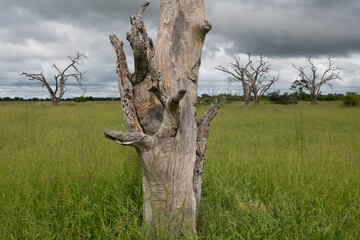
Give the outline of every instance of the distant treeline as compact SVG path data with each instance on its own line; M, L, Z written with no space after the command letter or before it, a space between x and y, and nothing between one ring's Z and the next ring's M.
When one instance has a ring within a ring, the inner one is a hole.
M198 99L199 104L210 104L216 97L221 101L244 101L243 96L238 95L224 94L214 95L202 94ZM309 94L303 92L297 93L299 92L290 93L292 94L286 93L280 95L278 91L276 92L270 93L266 96L262 96L262 100L268 100L270 101L273 96L277 94L279 96L287 96L291 98L296 99L299 101L310 101L311 99ZM96 101L120 101L120 97L94 97L91 96L87 97L82 97L66 98L61 101L73 101L77 102ZM25 99L21 97L13 97L15 98L7 97L0 98L0 101L51 101L50 98L35 98ZM335 94L320 95L318 99L320 101L335 101L342 100L345 94L339 94L335 93Z
M275 103L275 101L284 101L282 102L290 101L287 103L280 103L283 104L293 104L298 102L299 101L311 101L311 99L310 95L304 92L299 92L279 94L281 92L277 91L275 92L270 93L267 95L262 97L261 100L265 100L270 101ZM203 104L205 105L209 104L214 100L212 99L217 98L221 101L219 102L238 101L242 101L244 100L243 96L226 94L220 94L215 96L211 96L207 94L202 94L198 99L199 104ZM334 93L336 94L330 94L324 95L320 94L318 98L319 101L338 101L342 100L345 95L344 94L340 94ZM251 96L251 101L253 100Z
M96 101L120 101L120 97L94 97L90 96L88 97L83 97L65 98L61 100L64 101L73 101L77 102ZM49 98L35 98L25 99L21 97L15 97L13 98L9 97L5 97L1 98L0 96L0 101L51 101L51 99Z

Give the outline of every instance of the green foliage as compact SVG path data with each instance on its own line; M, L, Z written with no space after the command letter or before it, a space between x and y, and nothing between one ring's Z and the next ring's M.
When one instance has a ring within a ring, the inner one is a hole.
M242 101L244 97L240 96L227 94L222 94L211 96L207 94L203 94L199 97L198 98L198 104L201 105L207 105L211 104L214 100L216 97L219 101L219 105L223 106L224 105L228 104L233 101Z
M287 94L289 93L280 94L280 91L275 91L277 92L273 92L268 95L268 100L275 104L281 104L285 105L292 104L298 104L298 100L295 96L289 95Z
M0 101L23 101L25 100L21 97L16 97L12 98L8 97L3 97L5 98L0 98Z
M218 97L219 103L218 101L219 106L223 106L231 103L232 102L228 100L226 95L219 95Z
M328 94L327 96L326 94L325 100L328 101L336 101L337 99L335 95L333 94Z
M239 103L232 103L221 109L216 118L212 121L203 180L203 191L197 228L199 239L360 239L360 187L359 174L360 144L359 140L360 112L355 108L343 108L341 104L324 102L314 108L305 103L285 106L261 104L238 108ZM125 131L120 102L100 102L58 106L38 107L36 102L10 102L0 105L0 207L0 239L146 239L142 226L141 161L134 149L117 145L103 137L102 127ZM199 106L198 117L204 113L209 106Z
M306 80L304 79L299 79L295 80L292 84L290 88L291 90L299 92L303 92L305 90L303 89L308 90L310 89L306 86L308 85Z
M360 101L360 95L359 95L355 93L347 93L342 99L343 103L347 106L355 106L359 105Z
M295 92L290 95L296 98L300 101L310 101L311 99L310 95L304 92L300 91L301 92Z
M208 105L212 103L212 101L216 98L214 97L206 94L202 94L201 97L198 97L198 104L201 105Z
M85 97L83 96L78 97L74 98L74 102L83 103L85 103L87 101Z

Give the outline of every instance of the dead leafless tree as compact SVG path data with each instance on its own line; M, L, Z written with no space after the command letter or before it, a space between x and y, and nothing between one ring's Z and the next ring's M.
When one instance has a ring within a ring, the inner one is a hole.
M24 72L20 74L28 78L28 80L33 81L33 80L41 82L43 87L44 87L48 90L53 105L58 105L66 91L66 83L68 79L73 78L79 83L84 96L86 90L83 86L82 81L86 72L79 71L78 66L83 63L83 59L88 57L83 54L77 52L75 57L67 57L72 61L62 72L55 64L51 65L56 69L57 73L54 77L55 83L54 89L50 84L42 72L38 74L28 73Z
M261 98L269 89L279 78L280 74L278 72L277 76L272 76L270 73L271 68L270 61L274 58L261 55L260 54L259 59L254 62L251 58L251 54L247 52L248 58L247 64L244 66L240 65L240 59L235 59L235 63L230 64L232 71L227 69L222 66L215 67L216 69L224 72L231 75L229 78L229 82L240 81L243 87L244 99L245 104L249 104L250 100L251 92L254 97L254 103L259 103Z
M235 58L235 63L231 63L230 65L232 69L232 71L227 69L224 67L220 65L221 66L216 67L216 69L231 75L232 76L228 78L230 83L231 82L240 82L242 86L245 105L250 103L250 98L252 90L251 88L252 84L249 78L247 73L250 71L250 61L244 66L240 66L240 59Z
M328 59L328 65L324 72L322 73L320 79L319 77L318 70L310 56L305 60L308 62L308 66L304 66L296 67L294 64L293 67L299 72L297 78L293 83L291 87L292 90L296 90L303 91L303 89L309 91L311 99L311 105L317 104L317 99L321 92L321 87L326 84L332 88L332 81L337 79L341 81L340 72L340 66L335 66L335 62L330 56Z
M179 0L175 1L161 0L161 15L157 38L155 43L148 37L142 15L149 3L143 4L137 14L131 16L131 32L126 35L134 52L135 72L130 73L122 43L115 35L110 35L110 40L115 52L118 83L127 133L104 129L106 137L122 145L135 147L142 159L143 221L148 231L148 237L156 238L157 233L169 232L175 235L168 239L175 239L187 232L196 233L196 222L201 196L201 189L205 156L209 133L209 124L219 109L215 101L202 118L195 120L196 113L198 78L202 50L206 34L212 28L205 17L203 0Z
M259 57L259 61L258 59L254 65L253 61L251 59L251 55L252 54L248 53L248 60L250 64L251 71L247 73L251 83L251 89L254 96L254 101L255 103L259 103L261 98L269 89L279 79L280 73L278 72L276 76L272 76L270 73L270 61L268 61L273 59L273 57L269 57L261 55Z

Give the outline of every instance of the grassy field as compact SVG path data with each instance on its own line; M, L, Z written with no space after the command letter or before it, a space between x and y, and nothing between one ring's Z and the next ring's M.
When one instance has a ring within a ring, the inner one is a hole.
M212 123L207 155L203 188L203 194L198 225L199 239L360 239L360 108L345 108L339 103L321 103L314 107L305 102L295 106L281 106L263 103L258 106L245 107L240 103L235 102L222 108ZM88 103L84 104L64 103L58 107L52 107L46 103L0 103L0 239L144 239L141 226L142 212L141 163L134 149L120 146L104 138L102 127L124 131L120 102ZM206 111L206 106L199 106L199 115Z

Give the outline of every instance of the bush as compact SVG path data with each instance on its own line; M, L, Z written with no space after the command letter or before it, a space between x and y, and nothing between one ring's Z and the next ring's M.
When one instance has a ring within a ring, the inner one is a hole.
M298 92L300 93L296 93L297 97L298 100L305 101L310 101L311 99L310 95L304 92Z
M296 104L298 103L298 99L296 97L289 95L287 94L289 93L285 93L282 95L278 94L281 92L277 91L269 94L268 97L269 101L270 101L275 104L281 104L285 105L292 104Z
M347 106L354 106L359 105L360 101L360 95L359 95L355 93L347 93L342 99L343 103Z
M227 98L227 96L225 95L219 95L218 100L218 102L219 106L223 106L229 104L230 102Z
M336 96L332 94L328 94L325 98L326 101L336 101Z
M87 101L85 97L83 96L78 97L74 98L74 102L83 103L85 103Z
M203 94L202 93L201 97L198 97L198 104L201 105L207 105L211 104L215 97L209 96L211 95Z

